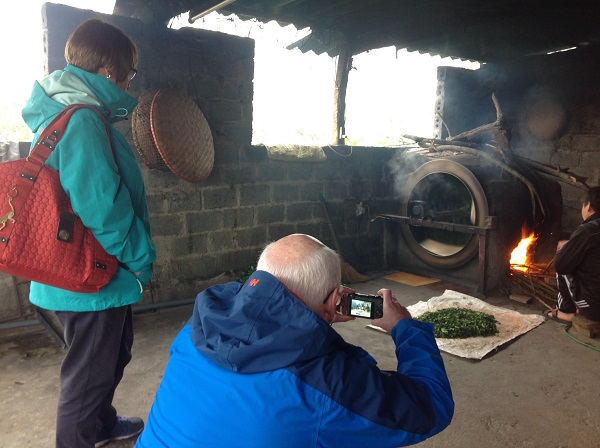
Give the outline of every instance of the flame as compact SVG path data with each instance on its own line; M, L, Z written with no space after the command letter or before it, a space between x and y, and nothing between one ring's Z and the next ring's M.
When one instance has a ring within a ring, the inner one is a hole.
M517 246L511 253L510 264L513 268L518 269L524 271L528 271L528 264L530 261L529 247L538 239L533 232L530 235L522 239Z

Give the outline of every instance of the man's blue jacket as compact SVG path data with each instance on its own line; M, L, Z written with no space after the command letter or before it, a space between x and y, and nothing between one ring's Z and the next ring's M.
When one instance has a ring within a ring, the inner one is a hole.
M137 442L136 448L235 447L256 448L359 447L393 447L414 444L443 430L451 422L454 406L450 386L433 334L433 326L407 318L400 321L394 328L391 335L396 345L397 371L381 371L367 352L346 342L318 315L295 298L275 277L264 271L257 271L243 285L235 282L209 288L198 295L192 317L173 342L167 367L143 432Z

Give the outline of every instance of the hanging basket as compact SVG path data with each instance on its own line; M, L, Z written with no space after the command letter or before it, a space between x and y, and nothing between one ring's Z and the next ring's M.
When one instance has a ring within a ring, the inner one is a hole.
M169 170L181 179L191 182L199 182L207 178L211 173L214 162L214 146L211 131L206 119L194 101L173 88L163 88L144 92L139 99L138 105L132 116L132 127L134 143L144 162L150 169Z

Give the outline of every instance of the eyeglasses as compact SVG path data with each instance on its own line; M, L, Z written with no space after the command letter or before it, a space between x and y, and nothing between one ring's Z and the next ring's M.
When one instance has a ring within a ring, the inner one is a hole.
M135 68L131 68L127 76L128 82L130 82L134 79L137 74L137 70Z
M338 292L336 300L336 308L340 305L342 297L342 294L339 293L339 286L337 286L329 292L323 302L323 304L327 303L327 302L329 298L334 292Z

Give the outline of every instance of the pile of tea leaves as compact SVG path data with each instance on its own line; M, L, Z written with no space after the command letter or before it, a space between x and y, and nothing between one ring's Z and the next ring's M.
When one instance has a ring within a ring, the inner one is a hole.
M437 338L442 338L459 339L463 338L493 336L498 333L497 322L493 315L468 309L455 307L435 311L427 312L414 319L424 322L431 322L434 326L434 336Z

